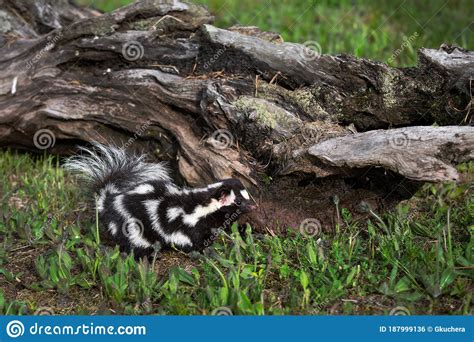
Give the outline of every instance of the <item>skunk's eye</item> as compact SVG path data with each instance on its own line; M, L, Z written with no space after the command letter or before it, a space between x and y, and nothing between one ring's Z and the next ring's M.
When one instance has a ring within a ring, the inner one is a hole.
M236 205L240 206L242 203L243 202L239 199L238 198L235 202Z

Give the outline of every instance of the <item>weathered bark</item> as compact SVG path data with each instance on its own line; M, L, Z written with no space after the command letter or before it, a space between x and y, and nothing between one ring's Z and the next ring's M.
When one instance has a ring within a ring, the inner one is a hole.
M308 154L330 165L340 168L339 173L344 173L343 169L362 168L369 166L383 167L399 173L408 178L423 181L459 181L458 171L451 165L474 159L474 135L470 127L447 126L445 127L411 127L387 130L378 130L330 139L315 145L308 149Z
M382 63L345 55L332 56L319 54L302 45L282 42L277 34L261 32L256 28L235 27L225 30L211 26L212 16L202 7L178 1L141 1L107 14L77 8L65 1L55 2L49 0L17 2L3 0L0 15L1 50L0 65L0 145L37 150L47 147L53 152L69 151L76 143L96 141L130 145L153 152L157 158L173 161L184 180L193 185L227 177L240 177L247 185L257 188L264 173L276 178L291 175L302 178L309 174L321 177L332 175L352 176L359 167L386 167L409 178L436 181L457 178L451 165L472 157L473 127L462 127L462 139L456 136L460 128L445 127L441 136L436 129L416 128L406 130L420 135L420 139L410 138L406 153L398 153L396 163L382 156L392 152L359 142L366 135L388 148L386 142L399 131L377 131L353 135L357 131L417 125L456 125L469 122L471 115L468 111L472 99L471 80L474 70L474 52L445 46L438 50L420 49L418 67L393 69ZM458 158L449 159L426 148L422 132L428 132L430 140L438 151L456 151ZM413 173L413 156L429 161L419 173ZM324 149L335 147L348 156ZM53 134L54 147L44 136ZM355 144L352 149L342 145L347 141ZM380 158L368 154L380 152Z

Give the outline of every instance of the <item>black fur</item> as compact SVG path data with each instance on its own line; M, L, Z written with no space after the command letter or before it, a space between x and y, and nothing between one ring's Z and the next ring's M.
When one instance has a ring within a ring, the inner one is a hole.
M226 230L241 215L254 209L254 203L249 197L242 183L236 179L226 179L202 188L193 189L179 188L172 182L165 165L145 163L142 156L139 157L127 154L123 149L96 144L94 150L82 149L87 155L73 157L65 164L68 169L82 173L90 183L92 189L95 193L100 224L110 235L115 243L119 245L123 251L133 251L138 256L149 255L157 242L164 248L173 246L186 252L199 251L211 244L215 238L217 230Z

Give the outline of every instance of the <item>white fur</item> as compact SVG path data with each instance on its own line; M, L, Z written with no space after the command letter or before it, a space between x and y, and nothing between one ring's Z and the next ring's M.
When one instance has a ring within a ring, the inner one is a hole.
M168 193L169 194L174 195L178 195L182 193L182 191L177 187L173 184L166 184L166 190Z
M107 194L115 194L119 192L117 188L112 184L107 184L100 192L100 194L97 200L97 209L100 213L101 212L104 210L104 204Z
M108 193L114 194L118 194L119 192L119 190L112 184L107 184L104 189Z
M152 224L152 228L162 236L166 243L174 244L178 246L187 246L187 245L191 246L193 245L189 237L178 231L170 234L165 233L159 221L158 213L158 209L161 201L159 200L147 200L143 202L150 217Z
M195 188L190 190L187 190L194 193L205 192L209 191L209 190L217 188L223 185L223 183L222 182L218 182L206 186L206 187L199 188Z
M183 222L189 226L194 227L199 221L201 219L217 211L223 207L228 206L234 204L235 199L236 197L233 189L229 195L220 200L212 199L210 203L206 206L200 205L196 206L193 212L189 214L185 214L183 210L181 214L182 214L183 218Z
M122 218L126 221L132 216L128 213L123 204L123 200L124 196L123 194L116 196L114 202L114 207L115 209Z
M82 147L80 149L83 153L83 155L70 158L65 162L65 167L70 170L81 174L82 176L91 181L100 181L106 178L111 172L123 170L134 175L133 183L136 184L154 180L171 181L167 168L164 163L148 163L144 161L145 156L128 155L125 149L112 146L108 146L97 143L93 143L94 148L90 149Z
M223 185L223 183L221 182L216 182L218 183L214 183L207 186L207 189L210 189L217 188Z
M124 221L124 226L128 227L126 230L128 234L127 238L130 240L131 244L137 247L142 247L146 248L151 247L151 244L142 236L142 232L138 229L136 224L129 224L139 221L130 214L126 209L123 202L124 196L125 195L121 194L116 197L114 201L114 207L116 210L122 217Z
M221 206L228 206L234 204L236 198L235 194L233 190L231 190L230 194L219 201L221 204Z
M178 246L184 246L188 245L191 246L193 245L189 237L178 231L177 232L173 232L169 237L167 241L169 242L167 243L171 243Z
M206 206L198 205L191 214L184 214L183 217L183 222L189 226L193 227L198 223L200 219L219 210L222 206L220 202L216 199L212 199L210 203Z
M250 200L250 197L248 192L246 191L248 190L241 190L241 194L244 199L249 200Z
M169 222L171 222L173 221L181 215L184 215L185 213L183 209L178 207L172 207L167 209L167 217Z
M125 230L125 228L128 235L129 236L127 236L130 241L132 245L139 247L147 248L151 246L151 245L143 236L143 228L144 230L143 224L141 221L134 218L132 218L123 225L125 225L123 230Z
M152 223L152 228L157 232L162 235L164 234L164 233L160 224L158 214L158 209L161 202L161 200L157 200L156 199L152 200L147 200L143 201L143 203Z
M177 217L182 216L184 223L191 227L195 227L199 220L217 211L222 207L234 204L236 196L232 189L229 195L220 200L212 199L208 205L198 205L191 214L186 214L182 208L174 207L168 209L166 213L167 218L170 222L174 221ZM222 186L223 182L219 182L209 185L204 188L190 190L194 192L207 191L213 188L217 188ZM169 191L175 191L172 187L167 187Z
M185 224L192 227L196 226L200 219L219 210L222 206L219 201L213 199L209 205L205 206L200 205L196 206L193 212L189 214L186 214L183 208L176 207L172 207L167 209L167 217L170 223L177 219L180 216L182 216L182 219Z
M175 195L180 195L182 194L187 195L191 193L196 193L209 191L210 189L217 188L223 185L223 183L221 182L216 182L218 183L211 184L205 187L189 189L184 187L180 189L173 184L167 184L166 187L168 194Z
M149 184L141 184L132 190L127 193L132 194L147 194L153 192L155 189L153 185Z
M15 76L12 83L11 94L14 95L15 95L17 88L17 86L18 76Z
M114 222L110 222L108 228L108 229L113 236L115 236L116 235L118 230L117 226Z
M96 207L99 212L102 212L104 208L104 204L106 196L104 189L102 189L100 193L100 195L97 199Z
M197 206L193 212L194 213L183 215L183 222L189 226L194 227L200 219L218 210L219 208L218 203L215 199L212 203L207 206L200 206L202 205Z

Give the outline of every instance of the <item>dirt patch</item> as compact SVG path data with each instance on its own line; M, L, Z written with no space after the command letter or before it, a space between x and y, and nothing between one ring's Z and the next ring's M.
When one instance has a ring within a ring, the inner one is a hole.
M24 245L16 246L9 252L10 256L5 266L6 270L16 277L13 279L7 279L3 276L0 280L0 286L4 292L7 299L17 299L19 292L25 289L25 284L31 284L40 280L36 275L34 262L37 257L47 251L48 247L44 246L35 248L35 247Z
M32 289L30 285L39 283L42 280L37 276L35 268L35 261L38 256L47 253L51 250L51 246L20 246L14 248L12 253L15 257L10 258L4 268L17 277L13 279L0 278L0 287L3 291L7 301L18 300L29 304L28 313L32 315L37 308L46 314L62 315L73 314L115 314L120 312L111 309L110 303L97 286L87 289L76 286L71 287L67 295L61 294L54 289L44 289L38 290ZM154 265L154 269L159 278L167 278L172 267L179 266L189 272L195 266L195 262L190 258L181 253L169 250L159 254Z
M312 218L317 219L321 224L323 230L330 231L334 229L335 225L339 219L337 214L336 203L340 209L347 208L355 219L363 219L370 216L368 209L376 212L392 209L402 200L412 197L421 184L406 179L391 172L378 169L361 170L359 177L343 179L333 179L329 178L321 179L309 177L303 180L290 177L281 178L264 190L258 200L259 208L244 218L259 232L267 232L272 229L276 234L285 234L289 227L297 229L304 220Z
M68 295L59 294L55 289L37 291L29 286L37 283L42 280L37 276L35 268L35 261L38 256L46 253L50 250L50 246L25 246L14 247L10 254L14 256L10 258L5 266L5 269L15 275L15 279L7 279L3 276L0 280L0 288L2 289L7 300L14 300L23 301L35 308L41 308L45 313L49 312L53 314L73 314L81 311L86 312L94 313L98 311L103 301L97 289L83 289L79 287L72 287Z
M177 252L172 250L168 250L162 252L157 259L154 265L154 268L159 278L167 277L171 268L176 267L180 267L189 272L196 266L196 263L188 256L183 253Z
M109 308L108 301L104 299L100 292L97 288L85 289L75 286L70 289L68 295L64 295L60 294L54 290L50 290L36 291L28 289L19 290L15 299L26 302L33 305L38 311L47 312L55 315L82 314L109 314L112 312Z

